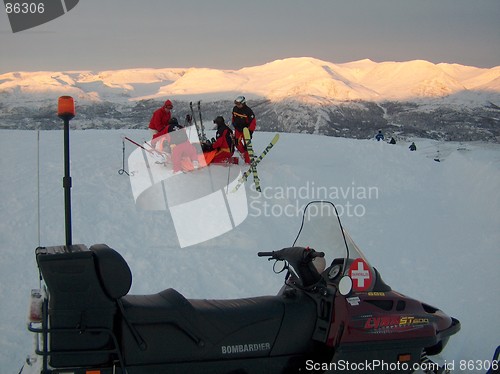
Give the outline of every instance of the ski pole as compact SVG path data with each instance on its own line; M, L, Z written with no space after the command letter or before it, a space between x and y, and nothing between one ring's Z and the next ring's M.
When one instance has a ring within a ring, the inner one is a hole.
M132 143L133 144L149 152L153 152L150 150L145 148L145 147L129 138L126 136L124 136L123 139L125 139Z
M139 147L144 150L150 154L155 158L161 162L164 162L165 160L165 155L155 149L150 145L148 144L151 148L152 149L148 149L131 139L126 136L122 137L127 140L133 144Z
M131 139L126 136L122 137L127 140L133 144L150 153L150 154L163 156L160 152L154 149L150 144L146 142L146 144L152 149L148 149Z
M130 175L125 169L125 140L126 139L122 138L122 167L118 172L119 175L126 174L129 176Z

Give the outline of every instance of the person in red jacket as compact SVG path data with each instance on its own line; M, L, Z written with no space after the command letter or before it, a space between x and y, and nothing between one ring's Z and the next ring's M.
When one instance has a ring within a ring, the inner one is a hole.
M245 96L238 96L234 102L235 105L232 112L232 124L235 130L236 147L243 155L246 163L251 163L250 158L246 146L243 135L243 130L246 126L249 129L251 137L256 128L256 119L254 113L251 108L247 106Z
M197 150L189 140L185 128L179 124L177 119L174 117L170 119L167 132L165 137L170 146L172 158L173 170L174 173L184 170L186 168L191 169L199 168ZM183 159L187 159L188 165L183 163Z
M231 129L227 126L223 117L218 115L213 121L217 125L217 130L215 140L212 144L212 149L216 151L215 156L212 161L214 163L223 163L232 161L232 157L234 150L233 133Z
M171 118L171 111L173 108L172 102L170 100L166 100L163 106L155 111L153 114L149 124L149 129L151 129L153 136L152 138L154 139L167 133L168 129L169 122Z

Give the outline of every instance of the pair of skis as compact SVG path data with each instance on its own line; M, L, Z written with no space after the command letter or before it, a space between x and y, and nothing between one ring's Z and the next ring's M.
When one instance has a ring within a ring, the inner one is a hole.
M236 186L233 188L232 192L236 192L247 179L251 172L253 176L254 182L257 191L261 193L260 180L256 166L258 165L276 143L279 139L279 134L275 135L269 144L260 155L256 157L252 145L250 132L248 128L244 128L243 131L245 142L250 159L250 167L239 179ZM197 106L200 123L198 127L192 101L190 103L191 117L194 121L195 126L197 130L199 139L202 143L207 141L207 138L204 129L201 110L201 101L197 101Z
M196 119L192 102L189 103L191 112L191 117L194 121L195 126L197 131L200 142L206 142L207 139L205 134L201 111L201 101L198 101L197 104L198 113L199 115L200 125L198 126Z
M260 183L260 179L258 175L257 166L278 141L279 139L279 134L276 134L271 141L260 155L256 157L254 152L250 134L248 128L245 128L243 132L247 148L250 158L250 166L248 170L244 172L238 180L236 186L231 190L234 194L245 182L251 174L253 175L255 187L258 192L261 192Z

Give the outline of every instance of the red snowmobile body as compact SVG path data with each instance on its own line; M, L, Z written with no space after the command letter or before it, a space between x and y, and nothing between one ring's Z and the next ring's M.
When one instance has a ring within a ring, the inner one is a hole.
M36 336L38 360L24 367L24 372L92 374L104 373L294 373L310 371L319 372L413 372L423 356L436 354L442 350L450 337L460 329L459 322L435 308L392 291L366 259L343 229L333 203L315 202L306 207L299 234L290 248L258 254L283 263L287 274L284 286L277 295L234 300L189 300L171 288L154 295L128 295L132 279L128 265L119 253L105 245L95 245L89 248L81 245L40 248L36 250L37 264L46 287L40 322L30 322L29 328Z

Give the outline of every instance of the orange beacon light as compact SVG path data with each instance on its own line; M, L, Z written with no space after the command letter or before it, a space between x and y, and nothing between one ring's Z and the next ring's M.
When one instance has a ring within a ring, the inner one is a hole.
M68 119L66 120L72 119L75 115L75 107L73 98L70 96L61 96L58 100L58 117L62 119Z

